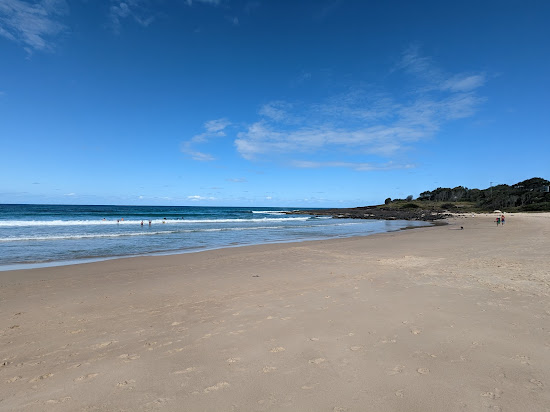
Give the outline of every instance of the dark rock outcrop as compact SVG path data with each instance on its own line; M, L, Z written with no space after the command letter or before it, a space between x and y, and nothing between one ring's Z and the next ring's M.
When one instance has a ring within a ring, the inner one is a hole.
M330 216L334 218L368 219L389 220L405 220L434 221L444 219L451 216L447 211L439 210L427 210L418 208L412 209L403 209L381 208L374 206L365 206L367 207L347 208L319 209L313 210L298 210L287 213L298 214L302 214L318 216Z

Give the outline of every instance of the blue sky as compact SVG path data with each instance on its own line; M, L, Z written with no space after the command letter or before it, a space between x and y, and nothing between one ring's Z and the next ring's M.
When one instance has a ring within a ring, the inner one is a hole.
M550 3L543 1L353 1L111 0L0 0L0 203L292 206L300 207L357 206L381 203L386 197L402 198L439 187L467 186L485 188L492 184L512 184L531 177L550 178Z

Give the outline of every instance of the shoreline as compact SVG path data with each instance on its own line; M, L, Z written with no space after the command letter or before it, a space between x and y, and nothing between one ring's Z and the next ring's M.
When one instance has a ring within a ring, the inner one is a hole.
M0 409L17 411L130 410L140 411L163 410L346 411L505 410L547 411L550 400L550 337L547 327L550 317L550 276L545 264L550 246L550 214L511 214L504 227L494 225L492 215L449 218L450 224L349 238L235 247L179 255L134 257L69 266L2 272L0 276L0 298L4 315L0 320Z
M354 235L330 238L322 239L311 239L283 241L278 241L262 243L228 245L198 248L194 248L171 251L157 251L146 253L129 255L94 257L56 261L21 263L17 263L5 265L0 265L0 272L37 269L43 268L64 266L84 264L98 262L120 259L153 256L165 256L178 255L229 248L244 247L248 246L291 243L298 243L322 240L339 239L343 239L353 237L358 237L371 236L380 233L389 233L395 231L412 229L442 225L447 224L440 221L429 221L430 225L426 226L408 226L385 232L379 232L363 235Z

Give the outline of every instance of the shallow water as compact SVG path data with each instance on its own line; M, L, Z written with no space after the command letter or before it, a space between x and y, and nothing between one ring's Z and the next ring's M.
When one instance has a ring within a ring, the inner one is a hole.
M51 265L118 257L165 253L180 253L232 246L337 238L371 234L397 230L409 226L424 226L425 222L338 219L282 213L293 210L288 208L211 207L107 206L55 205L0 205L0 270Z

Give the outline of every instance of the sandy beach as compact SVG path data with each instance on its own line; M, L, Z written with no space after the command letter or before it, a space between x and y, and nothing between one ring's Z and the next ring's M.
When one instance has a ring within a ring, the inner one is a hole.
M426 411L550 411L550 214L509 214L505 225L497 228L492 215L456 216L447 225L345 239L231 248L182 255L142 257L40 269L0 272L0 410L8 411Z

